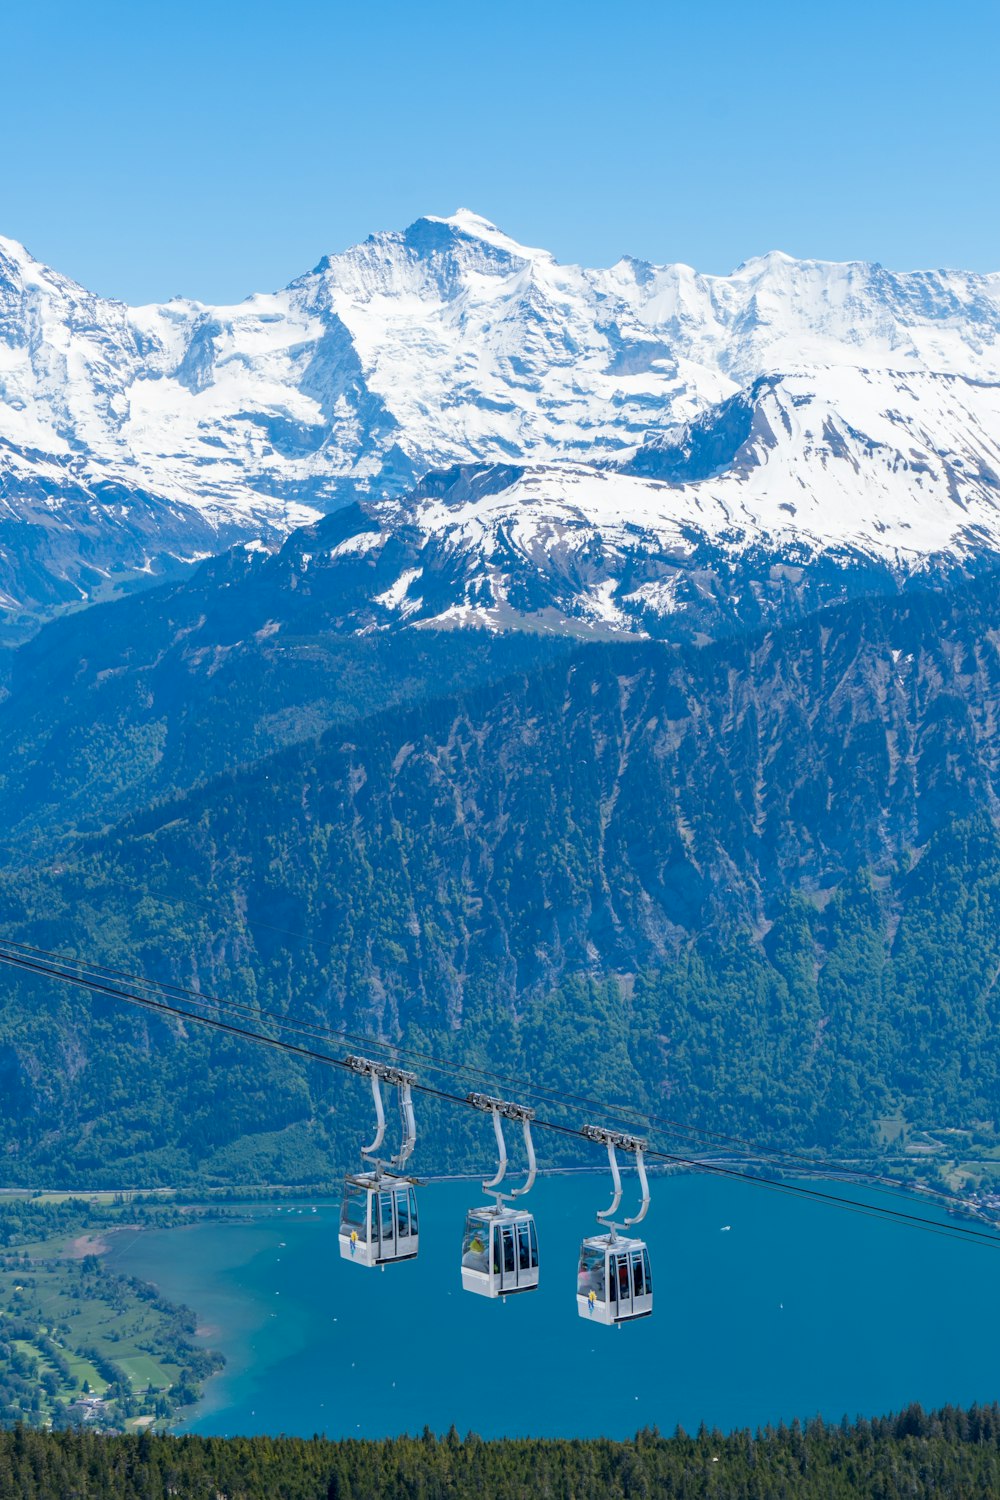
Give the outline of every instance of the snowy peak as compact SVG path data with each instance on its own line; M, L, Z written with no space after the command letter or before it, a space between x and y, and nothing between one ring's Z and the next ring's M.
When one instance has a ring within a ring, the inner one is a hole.
M478 241L501 251L512 259L555 262L551 252L541 248L527 247L518 242L489 220L469 209L459 208L453 215L443 218L428 216L417 222L438 223L447 226L465 239Z
M703 276L684 266L636 269L621 262L611 273L640 318L684 345L698 362L714 362L741 384L766 370L830 365L925 366L937 370L997 377L1000 312L997 278L960 272L889 272L876 263L800 261L776 252L741 264L729 277Z
M811 551L851 550L901 569L921 567L927 559L947 554L963 559L984 548L1000 551L1000 384L928 372L847 369L828 371L820 390L809 372L767 377L669 435L656 439L617 465L624 473L673 484L678 494L669 509L686 518L710 537L777 549L797 544Z
M81 298L86 298L89 294L78 284L54 271L37 260L21 242L0 235L0 287L16 288L22 291L32 288L48 287Z
M23 284L26 272L30 274L30 268L38 265L24 245L15 240L0 235L0 280L8 284Z
M534 272L557 264L547 251L523 246L481 216L462 208L450 217L422 216L404 230L379 233L340 254L325 257L316 271L334 296L363 304L377 303L379 297L414 298L432 308L438 300L489 303L497 293L496 282L528 283ZM308 288L309 276L292 285ZM396 314L405 316L406 307L397 305Z
M292 558L301 584L340 601L341 628L359 633L421 628L525 629L585 636L702 637L765 623L863 592L892 591L916 576L929 583L995 566L1000 539L1000 386L955 376L840 370L820 394L805 373L764 377L678 429L613 462L462 466L429 475L407 497L370 504L287 544L283 566Z
M998 427L994 388L1000 383L1000 277L943 271L893 273L876 264L801 261L776 251L748 260L726 277L626 258L603 270L560 264L548 251L520 244L481 214L463 209L384 232L325 260L283 289L216 308L183 299L137 308L97 297L36 261L16 241L0 241L0 497L27 525L111 493L146 496L153 507L170 507L174 552L187 513L201 552L207 535L277 536L357 497L389 502L409 494L428 471L508 464L556 476L584 463L601 471L584 489L657 514L656 535L697 535L706 545L741 536L747 546L797 535L808 548L846 544L887 560L990 536ZM114 528L107 516L106 544L87 543L109 577L115 575ZM655 481L655 504L638 496ZM543 494L558 509L549 477Z

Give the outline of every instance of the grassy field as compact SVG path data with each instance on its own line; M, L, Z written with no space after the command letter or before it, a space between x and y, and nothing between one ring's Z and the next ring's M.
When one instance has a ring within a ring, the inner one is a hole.
M134 1217L143 1221L164 1210L136 1209L121 1202L121 1195L90 1195L85 1199L46 1195L0 1200L0 1424L23 1419L36 1427L82 1421L90 1425L120 1429L167 1422L178 1406L194 1399L200 1382L220 1361L196 1343L193 1312L165 1303L151 1286L109 1271L101 1256L115 1235L139 1232Z
M68 1388L75 1393L81 1393L86 1386L97 1395L103 1396L109 1384L103 1380L92 1363L82 1357L65 1350L65 1359L70 1368L73 1384Z

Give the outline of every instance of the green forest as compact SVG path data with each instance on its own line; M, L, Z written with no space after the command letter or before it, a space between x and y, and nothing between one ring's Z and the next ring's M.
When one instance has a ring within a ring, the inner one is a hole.
M565 1093L579 1094L674 1121L652 1131L657 1147L687 1155L720 1136L992 1190L1000 1157L1000 849L992 785L994 701L1000 693L994 592L984 585L843 605L777 631L707 646L595 645L570 650L529 640L419 634L401 643L337 638L334 600L214 593L205 580L194 590L167 589L53 626L18 653L0 715L0 809L8 843L0 879L0 935L234 999L256 1011L331 1028L334 1052L363 1050L365 1036ZM5 971L0 976L0 1142L8 1185L56 1187L332 1183L354 1160L370 1107L363 1089L327 1070ZM415 1171L475 1170L475 1149L452 1129L445 1104L421 1102ZM576 1148L546 1142L549 1166ZM289 629L260 634L272 617Z
M42 1433L19 1428L0 1432L0 1500L223 1500L465 1500L523 1500L533 1495L571 1500L701 1500L922 1500L947 1495L954 1500L983 1500L1000 1495L1000 1408L995 1404L966 1410L951 1407L927 1414L915 1405L895 1416L830 1425L818 1420L726 1435L704 1429L694 1436L641 1431L634 1440L482 1440L473 1435L419 1436L377 1441L243 1437L102 1436L85 1431Z
M898 1175L935 1180L944 1172L987 1190L997 1184L1000 1158L1000 1015L1000 836L987 820L955 824L932 839L919 861L886 876L860 870L822 901L795 893L777 901L767 933L692 941L672 961L611 975L577 973L527 996L516 1013L497 995L495 974L468 977L461 1028L419 1011L399 1032L402 1046L539 1085L589 1096L680 1122L651 1132L658 1148L689 1154L715 1144L686 1134L691 1130L733 1135L767 1146L865 1158ZM2 975L8 1000L0 1018L0 1134L9 1182L105 1186L296 1182L331 1183L351 1161L371 1113L367 1091L338 1073L188 1026L184 1029L42 981ZM312 937L271 943L265 931L255 960L216 962L216 992L309 1021L327 1024L328 973L337 960ZM448 1104L419 1101L417 1169L429 1172L477 1168L474 1141L455 1130ZM152 973L166 957L181 967L188 942L211 946L211 919L146 902L142 944ZM81 951L108 950L107 907L101 907ZM121 913L121 936L109 955L125 962L136 930ZM547 1164L567 1161L572 1147L546 1137ZM329 1040L335 1056L358 1048ZM574 1110L548 1112L578 1123Z

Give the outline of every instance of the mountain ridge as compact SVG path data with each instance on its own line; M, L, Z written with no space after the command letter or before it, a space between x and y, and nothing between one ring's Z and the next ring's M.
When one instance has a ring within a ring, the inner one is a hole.
M686 529L711 546L760 544L778 554L790 538L821 552L843 544L887 556L896 569L919 567L928 553L996 551L1000 523L1000 274L887 271L876 263L800 261L773 251L719 277L627 258L598 271L560 263L546 250L520 245L467 209L371 236L275 291L226 307L180 299L136 308L95 296L32 258L13 241L0 241L0 493L9 521L0 607L32 618L188 566L191 559L255 536L274 546L293 528L352 500L398 503L430 472L458 465L521 464L559 491L564 464L629 472L639 488L623 490L617 508L644 511L683 548ZM757 438L705 465L712 439L683 461L694 431L720 431L741 403L751 408ZM652 491L658 468L678 494ZM90 540L78 540L82 513L90 516Z
M142 671L135 686L187 746L170 786L127 788L130 805L57 844L47 834L4 861L0 913L9 936L305 1018L567 1089L583 1072L599 1094L703 1125L837 1151L874 1151L881 1116L994 1134L1000 1072L994 988L1000 903L1000 626L993 578L897 598L856 600L773 630L698 647L627 641L585 645L463 680L461 659L450 682L429 634L418 696L387 703L381 683L355 716L222 769L207 759L198 722L170 719L171 702L190 698ZM144 1181L273 1173L278 1160L318 1181L354 1142L329 1080L145 1018L138 1023L98 1000L85 1006L32 980L13 980L0 1026L0 1136L12 1172L94 1181L124 1159ZM19 712L32 679L40 706L75 686L71 640L48 682L33 641L14 714L0 717L6 764L36 763L26 785L2 779L5 819L62 813L61 787L102 803L86 780L87 758L39 756L38 728ZM104 694L132 668L89 647L84 667ZM51 628L52 637L155 602L148 594ZM423 1133L457 1171L465 1162L432 1112ZM220 684L219 704L247 701L247 660ZM132 713L126 702L83 694L94 712ZM127 782L134 745L122 741L114 769ZM152 765L164 746L155 732L146 747ZM266 717L280 701L268 692L256 706ZM147 643L155 672L160 641Z

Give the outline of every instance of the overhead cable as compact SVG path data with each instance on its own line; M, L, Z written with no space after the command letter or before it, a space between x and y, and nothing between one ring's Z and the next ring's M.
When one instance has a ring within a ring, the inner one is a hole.
M62 959L52 963L39 956L41 949L31 953L6 942L0 946L0 962L17 971L56 981L159 1014L204 1025L213 1030L329 1067L355 1072L354 1060L332 1056L305 1045L266 1034L213 1015L200 1014L142 990L156 990L156 982L128 976L131 990L95 972L87 973L83 961ZM945 1225L922 1216L788 1182L778 1182L714 1162L708 1162L665 1151L651 1149L646 1152L648 1159L740 1180L750 1184L841 1209L999 1250L1000 1236L961 1224ZM417 1081L412 1086L414 1092L467 1108L474 1107L468 1097ZM583 1141L593 1139L587 1129L535 1117L534 1126ZM243 1010L242 1004L219 1000L217 1005Z

